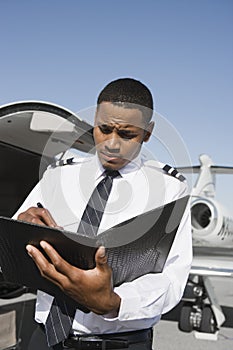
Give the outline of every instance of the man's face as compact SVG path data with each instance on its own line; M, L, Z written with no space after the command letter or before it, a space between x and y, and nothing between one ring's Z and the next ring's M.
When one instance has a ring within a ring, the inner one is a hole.
M109 102L102 102L98 107L95 118L94 137L97 154L104 168L115 170L119 170L136 157L140 151L143 142L148 141L153 127L153 123L146 124L141 111L135 108L126 108L115 105Z

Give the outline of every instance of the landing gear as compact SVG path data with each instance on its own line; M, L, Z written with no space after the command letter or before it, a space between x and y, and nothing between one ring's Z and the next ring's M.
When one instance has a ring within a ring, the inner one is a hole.
M183 299L184 302L181 311L180 318L178 326L181 331L188 332L195 331L201 334L201 333L216 334L223 322L224 322L225 318L220 306L218 305L212 286L209 281L208 277L198 276L190 276L189 280L186 287Z
M184 304L181 310L180 320L178 326L181 331L187 332L191 332L193 329L191 321L192 317L192 305L191 303L187 303L185 304Z
M211 333L215 333L215 332L217 329L217 327L213 312L210 306L204 306L203 310L202 311L202 316L200 326L199 332Z
M218 330L217 325L215 320L214 315L210 306L206 306L204 305L200 307L196 305L192 305L191 303L185 303L182 308L181 311L180 320L178 326L181 331L186 332L191 332L195 330L199 332L210 333L214 333Z

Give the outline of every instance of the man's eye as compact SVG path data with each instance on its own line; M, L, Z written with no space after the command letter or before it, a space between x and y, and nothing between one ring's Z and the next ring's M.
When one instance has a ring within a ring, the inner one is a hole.
M104 125L100 125L99 128L102 133L106 134L110 134L112 132L112 128L108 127L110 126Z
M128 131L119 130L118 133L119 136L124 139L131 139L137 136L136 134Z

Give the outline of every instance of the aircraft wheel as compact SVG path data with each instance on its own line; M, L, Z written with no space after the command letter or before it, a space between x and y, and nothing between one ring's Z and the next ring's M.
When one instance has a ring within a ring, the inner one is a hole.
M216 324L214 316L212 310L210 306L206 306L203 308L201 321L200 326L200 332L211 333L215 333L216 329Z
M192 304L188 303L184 304L181 310L180 318L178 326L179 329L184 332L190 332L194 329L193 328L191 321L192 309Z

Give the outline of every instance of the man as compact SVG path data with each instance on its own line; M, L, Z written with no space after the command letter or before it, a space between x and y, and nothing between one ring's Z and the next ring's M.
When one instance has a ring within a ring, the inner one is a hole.
M153 109L153 100L149 89L137 80L127 78L116 80L108 84L101 92L98 98L93 135L96 147L96 156L78 160L69 165L50 167L15 215L20 220L55 227L59 226L71 231L91 234L94 225L83 218L88 201L97 185L104 179L106 170L111 173L115 172L115 178L111 178L111 191L102 211L102 216L96 225L97 234L117 224L186 195L187 187L185 183L163 171L163 165L159 162L143 160L140 153L142 144L150 139L154 124L151 120ZM41 246L51 261L48 261L41 252L31 245L27 246L27 250L43 276L58 286L73 299L91 312L85 313L77 308L67 341L50 342L47 329L47 340L52 347L48 347L44 333L53 308L54 298L40 291L38 293L35 318L41 325L32 337L29 348L34 350L71 348L84 349L152 349L152 328L160 319L162 314L167 312L177 304L182 296L190 268L192 255L189 209L185 211L162 273L150 273L116 287L112 284L112 271L108 264L104 246L98 249L95 256L96 265L94 269L85 271L72 266L62 259L48 242L41 242ZM34 205L40 201L44 208L39 208ZM93 335L99 337L93 339Z

